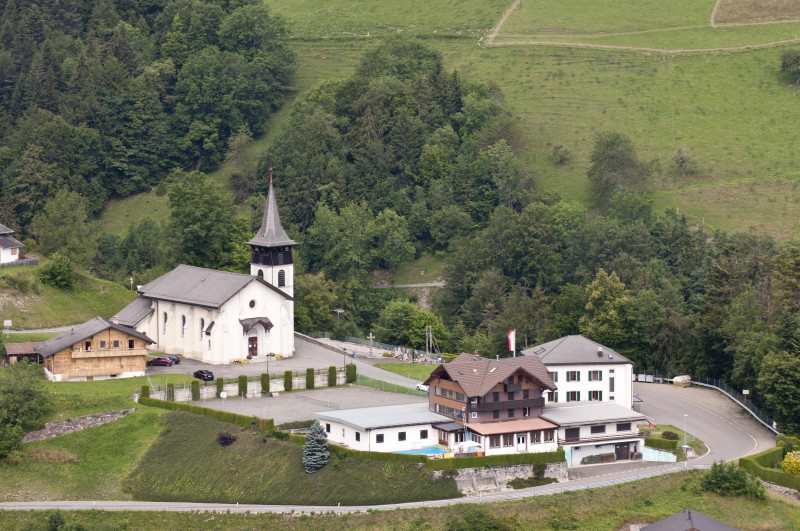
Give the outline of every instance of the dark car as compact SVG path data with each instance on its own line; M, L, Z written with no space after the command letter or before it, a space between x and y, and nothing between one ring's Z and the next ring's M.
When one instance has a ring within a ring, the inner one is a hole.
M174 362L170 359L162 356L163 357L158 357L150 359L146 363L147 366L172 366Z
M167 354L163 356L161 356L167 358L173 361L174 364L180 364L181 359L180 358L180 357L174 354Z
M204 381L214 381L214 376L212 372L207 370L198 370L193 373L194 378Z

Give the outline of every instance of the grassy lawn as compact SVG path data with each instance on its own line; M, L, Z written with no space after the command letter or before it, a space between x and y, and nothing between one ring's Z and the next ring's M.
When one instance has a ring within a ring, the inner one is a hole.
M314 474L305 473L302 466L302 446L272 438L263 439L260 433L250 430L242 430L216 420L183 412L170 412L162 417L165 426L158 439L150 448L124 484L136 500L279 504L283 503L332 505L389 503L459 497L454 480L447 478L434 480L428 471L413 465L397 463L381 463L331 457L329 464ZM219 431L232 431L238 438L231 446L223 447L217 442L216 436Z
M387 363L385 364L376 364L375 367L412 379L423 381L428 378L437 365L427 365L412 363Z
M164 410L144 408L117 421L98 427L23 446L22 455L18 462L0 461L0 500L7 501L106 499L117 500L130 499L130 495L121 489L122 481L133 469L148 446L155 438L161 429L158 419Z
M425 283L437 281L443 277L445 266L445 253L441 252L433 254L426 253L422 255L415 261L403 264L399 267L394 276L393 281L395 284L418 283Z
M684 442L694 450L696 455L701 456L705 454L708 450L707 446L700 439L696 438L694 434L682 430L670 425L655 425L655 428L649 428L649 424L638 424L639 430L645 430L650 432L652 436L662 437L662 434L666 431L670 431L679 435L676 454L678 461L686 461L686 456L682 448Z
M55 332L53 333L19 333L3 334L2 337L3 343L13 343L36 342L43 342L59 334Z
M427 393L414 389L410 389L402 386L389 383L380 380L376 380L360 375L357 375L356 384L361 386L379 389L383 391L414 395L423 396L427 396Z
M465 516L496 524L490 528L538 530L569 529L579 530L618 529L632 523L651 523L687 508L694 509L734 527L745 530L788 529L800 527L800 507L774 498L763 501L754 501L737 497L722 497L698 490L699 472L686 472L608 488L531 498L519 501L474 505L461 505L390 511L371 511L359 514L327 514L308 516L261 514L236 514L85 511L65 514L68 522L92 526L118 525L128 529L191 529L210 528L226 530L253 529L337 530L386 529L442 529ZM32 525L44 526L49 514L27 511L1 511L0 528L17 529Z
M14 329L21 327L29 329L55 327L81 323L99 315L106 318L110 317L138 296L119 284L99 279L80 273L76 274L76 286L71 290L63 290L44 285L38 282L35 271L41 266L28 266L26 267L0 270L0 286L4 295L0 298L0 312L4 319L12 319Z
M110 200L99 220L100 225L105 232L122 237L127 235L130 225L148 218L154 221L165 220L169 218L168 195L157 196L154 190L150 192L139 194L120 200Z

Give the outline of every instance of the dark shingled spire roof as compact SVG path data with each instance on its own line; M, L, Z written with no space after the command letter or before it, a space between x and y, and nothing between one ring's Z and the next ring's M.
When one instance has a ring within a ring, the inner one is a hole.
M292 246L297 244L286 233L282 227L280 220L278 207L271 181L269 189L261 226L253 239L248 242L248 245L263 247L269 247Z

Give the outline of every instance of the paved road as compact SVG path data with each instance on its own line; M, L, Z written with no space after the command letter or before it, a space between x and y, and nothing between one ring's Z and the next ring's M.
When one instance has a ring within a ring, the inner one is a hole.
M294 356L278 360L267 361L259 361L238 365L213 365L189 359L182 359L181 363L170 367L147 367L147 374L185 374L190 375L198 369L206 369L212 371L217 378L233 379L240 375L255 376L268 372L273 375L283 374L286 370L299 371L304 371L308 368L321 369L326 369L331 365L340 367L345 363L355 363L359 375L413 389L419 381L401 376L375 367L375 360L354 359L344 351L339 352L296 338Z

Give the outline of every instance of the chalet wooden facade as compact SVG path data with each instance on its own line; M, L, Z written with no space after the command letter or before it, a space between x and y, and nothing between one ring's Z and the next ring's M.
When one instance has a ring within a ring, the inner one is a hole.
M4 363L11 364L21 361L27 358L30 363L41 364L43 360L40 354L34 348L41 343L39 342L24 342L22 343L4 343L3 345Z
M89 381L108 378L140 376L145 375L147 347L154 342L145 335L133 329L102 318L97 317L89 321L36 346L36 351L42 356L45 371L50 381Z

